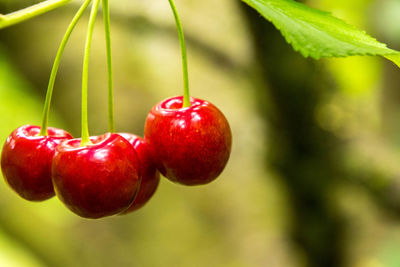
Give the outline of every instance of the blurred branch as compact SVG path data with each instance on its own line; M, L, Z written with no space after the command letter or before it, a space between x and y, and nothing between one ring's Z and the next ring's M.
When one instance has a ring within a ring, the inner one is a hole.
M206 57L216 65L229 71L238 72L247 72L247 67L242 65L234 60L228 55L222 51L203 41L189 31L185 31L185 39L187 43L191 48L196 49L202 53ZM128 16L119 14L115 14L113 18L115 23L119 23L130 31L139 31L144 28L153 32L156 32L156 34L168 34L172 38L176 39L176 30L173 25L166 25L157 23L144 16L137 15L133 16Z
M162 24L154 21L150 18L143 15L140 15L127 13L122 10L115 9L111 11L113 25L118 23L120 27L124 28L128 31L139 32L144 31L147 33L162 34L166 34L175 40L176 40L176 30L173 24L169 25ZM231 56L207 43L200 39L189 31L185 31L185 37L187 45L194 49L196 49L206 57L214 64L228 71L245 74L249 72L248 67L234 60ZM22 21L15 22L11 24L10 17L6 18L7 16L16 16L25 9L3 16L0 13L0 29ZM51 9L54 9L71 1L72 0L48 0L48 1L40 3L27 9L35 7L50 2L59 4ZM74 13L75 9L80 6L78 2L73 2L67 7ZM50 9L42 12L43 13L52 10ZM2 22L5 18L7 22ZM42 13L34 15L40 15ZM3 24L8 24L4 26Z
M70 2L72 0L48 0L31 6L5 15L0 14L0 29L16 24L37 16L45 13L62 6Z
M111 13L113 25L118 23L120 27L124 28L130 31L140 32L143 31L147 33L152 32L156 34L166 34L175 40L176 40L176 29L174 24L168 25L162 24L154 21L150 18L144 15L128 13L123 9L112 9ZM207 43L200 39L189 31L185 31L185 41L191 48L196 49L216 65L229 71L236 72L246 73L249 71L247 66L245 66L233 60L231 56ZM69 5L73 8L78 4L74 2Z

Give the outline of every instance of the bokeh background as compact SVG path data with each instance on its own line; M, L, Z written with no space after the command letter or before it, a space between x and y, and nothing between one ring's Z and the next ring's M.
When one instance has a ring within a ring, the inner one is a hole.
M314 60L303 58L292 50L273 26L238 0L176 0L188 43L189 69L192 95L212 102L222 110L230 122L234 138L231 159L224 172L216 181L206 186L184 187L163 179L153 199L142 209L130 215L91 220L81 218L68 211L56 198L40 203L32 203L19 198L4 182L0 182L0 266L195 266L342 267L399 267L400 260L400 72L392 63L376 57ZM115 108L117 129L142 135L146 115L154 104L169 96L181 94L182 82L179 44L171 11L167 0L110 0L111 12L115 90ZM14 128L24 124L40 124L43 101L53 60L62 37L81 1L74 1L69 5L18 25L0 31L0 143L4 141ZM393 48L400 50L400 0L308 0L306 4L326 10L373 35ZM75 30L65 52L57 78L51 116L51 125L64 128L76 136L80 136L80 97L82 58L88 15ZM94 38L90 69L89 94L89 122L91 135L107 132L106 62L102 16L99 12ZM0 0L0 13L7 13L37 2L30 0Z

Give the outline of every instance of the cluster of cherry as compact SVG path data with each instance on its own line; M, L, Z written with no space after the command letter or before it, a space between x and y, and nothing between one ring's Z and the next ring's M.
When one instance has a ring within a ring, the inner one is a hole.
M82 81L82 137L75 139L67 132L61 129L47 127L51 99L57 70L66 44L74 28L91 1L85 0L68 27L60 46L52 69L43 112L42 126L25 125L15 130L7 139L3 148L1 158L1 168L6 181L14 191L27 200L40 201L48 199L56 195L74 213L87 218L98 218L119 214L124 214L139 209L150 199L155 192L160 180L160 172L171 181L187 185L197 185L209 183L221 174L229 158L232 140L230 127L223 113L209 102L189 97L188 75L185 45L182 27L173 1L169 0L176 22L182 53L184 81L184 92L182 97L173 97L162 101L152 108L146 120L144 138L128 133L114 133L112 71L109 6L107 0L102 1L104 18L107 53L109 98L109 133L99 136L89 137L87 117L87 97L89 60L91 41L97 12L101 0L93 0L89 23L84 58Z
M231 131L228 123L222 112L209 102L191 97L190 107L182 107L183 97L173 97L160 102L151 109L145 124L145 135L144 139L129 133L108 133L90 138L90 143L82 144L80 138L75 139L65 130L48 127L48 135L40 135L40 126L25 125L15 130L7 139L2 150L1 165L3 176L12 189L25 199L33 201L43 201L56 195L74 213L87 218L98 218L118 214L124 214L139 209L152 197L159 183L161 173L171 181L187 185L199 185L211 182L222 172L229 158L231 147Z

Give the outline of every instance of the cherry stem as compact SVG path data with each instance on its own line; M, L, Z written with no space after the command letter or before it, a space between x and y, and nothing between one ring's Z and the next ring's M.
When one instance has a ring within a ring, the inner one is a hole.
M112 64L111 41L110 18L109 5L108 0L102 0L103 12L105 31L106 42L107 60L108 84L108 119L109 131L111 132L115 132L114 112L114 108L113 101L114 103L113 90L113 75Z
M62 6L70 2L72 0L47 0L23 9L4 15L0 14L0 29L16 24L45 13Z
M183 96L183 107L188 107L191 105L190 102L189 86L188 71L187 55L185 42L183 30L182 26L177 10L173 1L174 0L168 0L174 15L180 43L182 60L183 70L184 93Z
M67 43L71 35L73 30L82 16L84 12L87 8L91 1L92 0L86 0L82 5L72 20L62 40L55 59L54 62L51 73L47 90L45 102L43 111L42 120L42 124L40 134L42 136L46 136L48 135L47 131L50 108L54 85L61 59Z
M88 126L88 84L89 64L91 45L95 22L100 0L95 0L92 5L92 7L89 20L88 29L86 40L84 56L82 78L82 108L81 131L81 146L83 146L91 144Z

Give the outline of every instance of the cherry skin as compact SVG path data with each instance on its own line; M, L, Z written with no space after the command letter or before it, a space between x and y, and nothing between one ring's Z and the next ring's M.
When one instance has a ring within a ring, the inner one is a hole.
M55 149L62 141L73 138L69 133L61 129L48 127L48 136L40 136L40 126L24 125L13 131L4 144L1 157L1 167L4 179L12 189L24 199L32 201L42 201L50 198L55 195L51 178L51 164Z
M144 139L132 134L128 133L118 133L123 137L131 143L135 150L138 156L140 164L140 169L142 178L139 190L136 197L134 201L129 208L122 213L125 214L137 210L144 206L150 199L154 194L159 184L160 178L160 174L156 168L152 158L147 144Z
M128 208L134 199L140 184L139 162L135 150L129 142L118 134L108 133L103 135L90 138L92 144L81 146L81 139L74 139L63 142L57 147L54 157L52 167L52 177L55 190L58 197L71 211L82 217L89 218L97 218L114 215L120 213Z
M227 120L221 111L209 102L200 99L190 98L191 106L183 108L183 96L178 96L167 99L160 102L152 108L146 120L145 127L145 139L148 143L152 154L156 162L157 167L163 175L172 181L186 185L199 185L209 183L218 177L223 170L229 158L231 149L232 139L230 127Z

